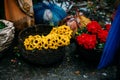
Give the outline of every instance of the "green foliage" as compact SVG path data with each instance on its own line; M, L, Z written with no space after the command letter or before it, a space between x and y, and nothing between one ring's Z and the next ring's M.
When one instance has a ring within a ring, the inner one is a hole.
M0 21L0 29L2 29L6 27L4 23Z

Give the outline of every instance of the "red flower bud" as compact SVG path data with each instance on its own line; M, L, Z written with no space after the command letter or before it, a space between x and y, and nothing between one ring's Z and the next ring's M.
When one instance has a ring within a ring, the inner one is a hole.
M105 26L107 31L109 31L111 26L111 24L106 24Z
M98 37L100 40L100 42L105 43L108 35L108 31L106 30L100 30L98 33Z

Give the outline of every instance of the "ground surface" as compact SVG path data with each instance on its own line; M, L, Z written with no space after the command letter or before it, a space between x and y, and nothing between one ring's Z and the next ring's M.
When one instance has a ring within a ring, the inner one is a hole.
M6 56L0 59L0 80L115 80L116 71L116 67L114 66L110 66L106 68L101 70L97 70L97 65L95 65L93 66L91 62L90 64L83 62L85 61L80 60L78 56L74 54L75 46L74 42L73 44L72 42L71 46L67 47L66 50L68 50L64 59L60 64L54 65L49 67L37 66L37 67L24 61L21 57L17 57L20 55L18 55L13 51L9 51L9 49L6 53L8 54Z

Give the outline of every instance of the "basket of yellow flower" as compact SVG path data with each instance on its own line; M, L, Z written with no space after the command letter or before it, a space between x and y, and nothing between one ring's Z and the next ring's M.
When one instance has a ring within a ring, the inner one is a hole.
M71 31L70 27L63 25L64 26L55 27L44 24L38 24L40 25L35 25L31 27L29 27L20 32L19 35L18 40L19 38L19 44L20 44L19 46L21 53L22 56L28 61L34 64L45 65L49 65L54 64L62 60L63 60L63 59L65 55L65 47L69 45L70 44L70 40L72 33L72 29Z

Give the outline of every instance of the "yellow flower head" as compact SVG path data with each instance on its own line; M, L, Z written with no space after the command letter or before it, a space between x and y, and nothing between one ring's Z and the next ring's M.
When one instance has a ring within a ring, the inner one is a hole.
M26 38L24 42L24 47L25 45L26 50L31 50L36 49L40 50L45 49L58 49L59 46L66 46L70 44L71 34L72 36L72 31L69 26L63 25L62 26L56 27L53 28L50 33L46 36L42 35L43 36L37 35L33 35L35 36L31 35L27 37L29 38Z

